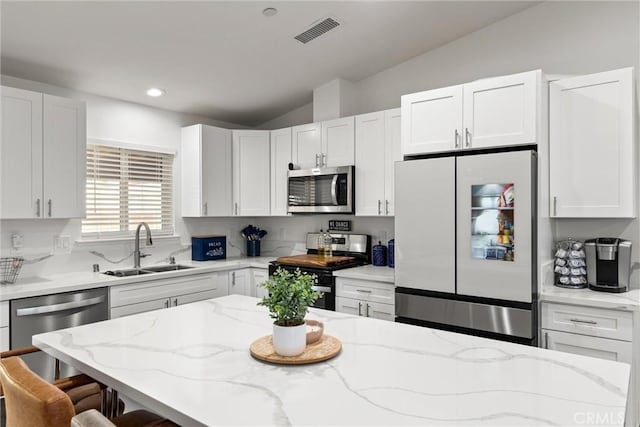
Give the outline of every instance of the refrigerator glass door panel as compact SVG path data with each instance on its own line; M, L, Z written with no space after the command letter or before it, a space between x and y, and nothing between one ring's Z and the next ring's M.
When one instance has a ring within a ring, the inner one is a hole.
M396 201L395 228L395 286L451 293L455 293L455 157L442 158L410 161L396 163L395 187Z
M463 295L527 302L532 302L532 207L533 188L532 173L535 160L531 151L515 152L459 157L457 165L457 293Z

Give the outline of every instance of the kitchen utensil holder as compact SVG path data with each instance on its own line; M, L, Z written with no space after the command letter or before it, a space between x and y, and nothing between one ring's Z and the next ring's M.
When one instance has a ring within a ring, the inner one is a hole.
M587 287L587 281L584 242L571 239L556 242L556 250L554 260L554 285L562 288L581 289Z
M249 256L260 256L260 240L247 240L246 249L246 255Z
M23 264L24 260L22 257L4 257L0 259L0 284L11 284L15 282Z

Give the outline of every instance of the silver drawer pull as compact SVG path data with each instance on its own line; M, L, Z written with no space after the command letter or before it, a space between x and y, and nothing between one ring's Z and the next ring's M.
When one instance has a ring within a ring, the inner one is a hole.
M598 323L595 321L587 320L575 319L573 318L568 320L572 321L571 322L588 324L592 325L596 325Z
M372 293L372 290L362 289L356 289L357 292L368 293Z

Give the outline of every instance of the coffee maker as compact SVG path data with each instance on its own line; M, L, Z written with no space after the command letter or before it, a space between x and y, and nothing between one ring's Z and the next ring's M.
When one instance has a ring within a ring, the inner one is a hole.
M590 290L619 293L628 291L631 268L631 242L629 241L616 238L598 238L585 241L585 247L587 270L587 279Z

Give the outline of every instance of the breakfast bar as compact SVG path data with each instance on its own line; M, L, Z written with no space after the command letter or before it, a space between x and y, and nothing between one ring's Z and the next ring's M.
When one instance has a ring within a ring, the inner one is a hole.
M515 344L312 308L307 318L323 321L326 333L342 341L342 352L332 359L315 364L298 366L269 364L252 358L249 349L252 341L271 333L271 321L265 308L257 306L258 298L233 295L33 336L33 343L51 355L93 377L152 410L184 426L239 425L473 425L623 425L629 382L629 365Z

